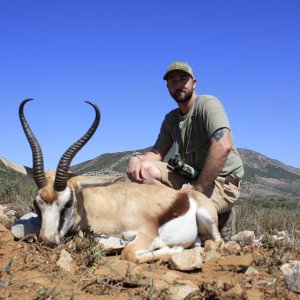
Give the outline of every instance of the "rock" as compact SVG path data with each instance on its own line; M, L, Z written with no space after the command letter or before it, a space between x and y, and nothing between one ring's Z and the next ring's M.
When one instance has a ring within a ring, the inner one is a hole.
M286 284L289 289L297 293L300 293L300 273L299 269L297 270L295 270L287 275L285 278Z
M249 255L235 256L230 256L222 257L218 259L218 263L222 270L225 271L233 271L237 272L246 271L247 268L252 264L253 260L253 259L252 255L248 254Z
M100 234L100 235L96 237L96 241L101 244L103 245L103 249L109 254L113 253L117 253L121 252L124 247L128 244L128 241L126 241L120 238L113 237L107 236L103 234Z
M5 219L9 219L15 216L16 215L16 211L14 210L7 209L7 207L2 205L0 205L0 218Z
M16 211L11 209L9 211L8 209L5 213L6 216L11 217L15 217L16 215Z
M36 214L32 212L26 214L19 219L12 225L11 232L13 236L17 239L19 239L23 238L27 235L32 234L38 234L40 230L41 224L40 218L39 218L37 214Z
M198 291L199 291L199 287L192 282L187 280L179 280L176 285L172 286L168 289L168 293L170 297L169 299L176 300L181 300L186 299L194 293Z
M289 289L297 293L300 293L300 261L290 261L289 264L288 268L284 268L284 271L287 273L285 279L286 284Z
M223 240L218 241L214 241L210 239L208 240L206 240L204 246L204 252L216 251L221 249L221 247L222 249L224 244Z
M232 255L227 256L214 259L213 259L205 264L203 264L202 271L204 273L211 272L212 270L215 271L227 271L240 273L241 272L245 273L248 267L252 264L253 260L253 258L251 254L247 254L247 255L238 256Z
M0 224L0 247L2 242L8 242L13 241L14 238L13 237L9 230L4 226L5 225ZM0 256L1 258L1 254Z
M172 284L176 281L180 279L181 277L180 275L172 271L170 271L168 272L161 277L161 279L170 284Z
M150 299L154 299L157 298L167 291L169 287L169 285L166 281L159 279L154 279L152 283L153 285L154 290L157 297L153 297Z
M202 257L203 261L204 262L208 262L209 260L213 260L212 259L221 257L221 254L219 252L215 251L212 251L208 252L203 253Z
M246 244L250 244L254 239L255 241L255 235L253 231L251 231L247 230L249 231L244 231L240 232L237 234L231 237L231 241L237 241L235 242Z
M296 268L300 268L300 261L296 260L291 260L287 263L286 263L280 267L280 270L284 273L282 274L286 275L291 272Z
M198 247L190 249L186 250L185 250L181 252L173 254L169 262L171 270L172 269L174 269L183 271L187 271L192 270L201 269L202 265L202 262L201 249Z
M241 246L235 241L230 241L226 243L225 244L223 250L230 254L240 254L241 252Z
M141 277L142 271L140 267L134 263L124 260L116 260L104 266L101 266L101 268L95 270L94 275L97 276L102 277L109 278L116 281L123 281L127 283L137 283ZM144 281L140 280L140 284L142 285Z
M242 298L243 291L242 287L238 284L235 285L235 286L226 291L227 292L222 293L222 298L225 299L237 299Z
M246 291L245 289L245 294L247 298L245 299L252 300L261 300L265 299L263 293L256 289L247 289Z
M245 274L246 275L251 275L255 276L259 275L259 271L258 271L254 268L250 266L249 266L246 271Z
M70 273L73 274L75 273L75 269L73 263L73 259L69 253L67 251L63 250L62 249L60 257L57 262L56 264L59 266L65 271Z

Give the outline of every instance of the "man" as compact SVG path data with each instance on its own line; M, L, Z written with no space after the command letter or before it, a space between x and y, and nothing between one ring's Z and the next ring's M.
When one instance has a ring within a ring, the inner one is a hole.
M129 161L127 169L127 174L130 180L141 183L154 184L165 184L176 189L189 190L196 190L205 194L214 202L219 216L219 227L222 236L226 241L231 237L231 228L225 225L230 218L232 208L239 196L240 182L244 173L243 164L234 144L228 119L223 107L219 100L212 96L205 95L197 96L195 89L197 81L190 66L185 62L174 62L168 68L163 78L167 83L167 87L171 96L177 103L178 107L167 114L161 126L160 132L155 144L151 150L145 153L132 156ZM167 163L163 162L172 145L176 156Z

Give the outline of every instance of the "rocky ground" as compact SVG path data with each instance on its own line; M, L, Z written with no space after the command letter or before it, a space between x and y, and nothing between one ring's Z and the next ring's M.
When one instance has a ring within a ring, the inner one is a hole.
M208 250L201 247L186 250L167 259L146 264L137 265L120 259L119 253L107 254L102 246L96 243L94 236L88 233L83 237L75 236L67 238L61 246L55 248L51 248L38 242L35 235L30 235L16 242L9 229L11 225L9 216L1 219L0 230L0 299L123 299L256 299L300 299L300 253L295 250L295 241L287 236L285 232L280 232L275 235L265 236L255 239L253 232L244 232L237 235L220 250L212 247Z

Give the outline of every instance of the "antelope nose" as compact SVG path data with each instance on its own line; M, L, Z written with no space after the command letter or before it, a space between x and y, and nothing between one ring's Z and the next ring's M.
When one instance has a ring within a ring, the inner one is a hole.
M45 235L41 233L39 237L39 238L42 242L46 242L47 244L54 245L58 245L60 243L60 239L58 235L59 234L52 234L48 236L45 236Z

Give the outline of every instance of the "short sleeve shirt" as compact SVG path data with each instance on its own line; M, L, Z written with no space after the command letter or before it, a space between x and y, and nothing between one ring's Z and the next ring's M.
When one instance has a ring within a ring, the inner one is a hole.
M161 127L158 137L154 146L154 149L158 149L171 148L172 144L177 142L179 147L179 152L181 159L198 170L201 170L204 164L210 144L210 138L215 131L221 128L230 128L228 118L221 102L216 97L208 95L197 96L194 106L187 115L183 116L181 114L179 108L173 110L166 115ZM244 173L242 162L233 140L233 145L220 176L232 175L239 179L241 179Z

